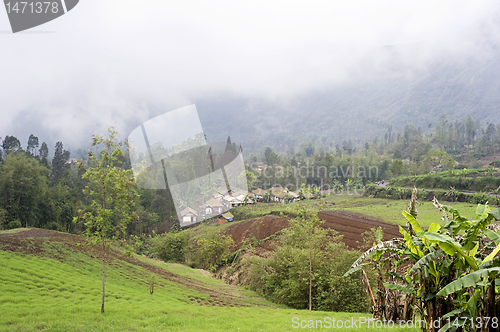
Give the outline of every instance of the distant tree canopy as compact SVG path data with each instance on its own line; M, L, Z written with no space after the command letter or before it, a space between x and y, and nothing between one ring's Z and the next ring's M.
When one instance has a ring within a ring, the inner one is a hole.
M8 154L13 151L17 151L21 149L21 144L19 140L16 137L7 135L3 141L2 146L2 148L5 154Z
M477 167L477 160L488 154L497 154L500 147L500 125L489 123L482 127L478 121L469 116L462 121L457 120L449 121L445 116L441 116L433 132L423 133L422 128L410 123L406 124L402 133L398 133L391 124L387 126L387 131L382 141L375 137L372 142L354 142L349 139L324 145L324 139L312 134L296 153L293 148L288 147L285 153L278 153L274 146L267 146L261 150L260 161L268 166L267 170L255 169L259 159L253 154L248 163L251 171L257 176L253 184L253 188L269 188L273 186L287 187L291 190L298 190L303 186L317 186L323 189L331 189L339 186L344 187L348 182L350 186L361 186L370 181L388 180L393 176L426 174L432 171L460 169ZM493 161L492 165L500 165L500 152L498 158Z
M43 224L43 206L49 189L47 181L48 175L48 169L41 165L36 159L30 158L22 154L16 154L12 153L7 155L4 163L0 165L0 205L5 212L5 222L9 228L14 226L18 227L23 226L27 227L31 226L38 227Z
M63 149L63 142L56 142L53 158L49 159L49 148L44 141L40 146L38 137L32 134L28 137L27 150L23 151L20 140L13 136L6 136L0 143L0 229L8 229L20 227L36 227L71 232L83 230L83 225L79 223L72 223L78 209L88 204L88 200L82 192L88 180L81 178L87 171L87 161L83 160L81 164L69 163L70 152ZM176 221L175 207L172 202L172 198L168 190L149 190L136 188L141 194L140 204L134 206L134 212L139 216L139 220L133 220L127 228L127 234L139 235L145 233L168 231ZM125 157L123 164L123 168L130 168L130 164Z
M38 137L37 137L32 134L31 134L28 140L26 152L28 153L32 156L36 156L37 152L37 149L39 145L39 142Z

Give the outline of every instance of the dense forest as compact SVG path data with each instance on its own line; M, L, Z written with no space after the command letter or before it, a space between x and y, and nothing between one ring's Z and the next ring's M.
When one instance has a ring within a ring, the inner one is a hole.
M81 178L86 171L87 160L81 163L74 161L70 163L70 153L64 149L62 142L57 142L51 159L49 155L49 150L45 142L39 143L37 136L31 135L24 150L18 138L11 136L6 136L2 142L0 172L0 228L7 229L21 227L34 227L73 232L82 231L83 224L72 222L78 210L84 209L89 204L83 190L88 182ZM173 224L171 216L176 215L168 190L149 190L137 188L140 196L133 212L137 213L139 218L128 225L127 233L137 235L147 233L155 229L160 232L169 230ZM131 164L124 160L123 167L127 168Z

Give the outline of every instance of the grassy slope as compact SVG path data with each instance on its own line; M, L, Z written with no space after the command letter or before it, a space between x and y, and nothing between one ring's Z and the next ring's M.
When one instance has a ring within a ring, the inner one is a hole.
M185 266L141 259L182 276L203 282L205 288L215 290L229 287L238 299L235 305L243 305L247 307L209 306L211 299L209 295L165 279L159 274L155 274L156 288L153 296L149 292L149 281L154 272L117 258L107 266L106 293L106 312L100 315L101 283L101 266L96 254L74 250L62 243L44 240L42 255L23 254L6 250L0 251L0 331L32 331L36 330L57 331L262 331L292 331L292 317L298 317L305 320L329 317L345 320L370 315L362 314L315 312L288 309L278 306L258 297L255 293L238 287L229 286L199 270L193 270ZM35 239L27 238L22 244L27 248L34 245ZM0 238L0 250L4 238Z

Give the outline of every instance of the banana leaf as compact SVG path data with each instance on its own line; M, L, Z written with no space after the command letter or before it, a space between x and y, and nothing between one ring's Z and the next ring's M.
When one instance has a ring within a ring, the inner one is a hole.
M448 254L453 256L454 254L453 249L464 258L465 258L468 264L475 270L479 269L478 265L473 257L468 256L462 249L461 245L455 241L449 236L444 234L432 233L426 232L422 236L426 238L432 242L435 242L439 244L440 248Z
M436 223L432 223L429 227L428 232L430 232L437 233L437 232L440 228L441 226L440 225Z
M473 294L467 303L467 307L470 314L470 316L474 318L478 316L477 308L477 304L479 296L480 296L481 292L479 289L476 289L475 293Z
M344 277L346 277L362 269L364 266L372 264L370 263L363 263L356 266L357 267L352 268L346 272L343 276Z
M493 216L496 220L500 220L500 208L496 208L498 209L492 210L488 213Z
M487 216L490 211L490 209L488 205L486 204L487 205L478 204L477 208L476 209L476 219L481 219Z
M410 249L411 253L417 256L417 259L419 259L424 256L423 252L421 252L417 245L414 243L412 238L410 234L405 231L401 226L399 226L399 230L402 235L403 235L406 242L407 247Z
M456 292L464 288L471 287L475 287L482 278L488 277L490 273L495 272L500 272L500 266L495 268L483 269L473 272L462 277L450 283L440 290L437 294L437 296L445 296Z
M488 261L493 259L497 254L500 250L500 244L498 244L496 248L486 257L485 256L484 260L481 262L484 263Z
M416 219L410 214L406 211L402 211L403 214L410 224L415 232L418 233L422 232L423 231L420 225Z
M485 229L484 231L486 235L489 239L497 244L499 244L500 242L500 236L495 232L489 229Z
M424 265L426 265L435 259L443 255L443 252L441 251L435 251L428 254L423 257L418 261L417 261L411 269L410 272L414 272L419 269Z

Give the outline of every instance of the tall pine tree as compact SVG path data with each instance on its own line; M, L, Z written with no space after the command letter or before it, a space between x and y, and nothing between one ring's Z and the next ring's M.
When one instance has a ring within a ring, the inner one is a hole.
M56 185L61 177L64 173L69 167L69 163L68 162L70 155L69 151L63 150L63 142L57 142L55 146L55 151L54 156L52 160L52 166L51 181L52 185Z
M44 142L43 142L39 150L39 156L41 164L47 167L49 166L48 160L48 156L49 152L47 144Z

